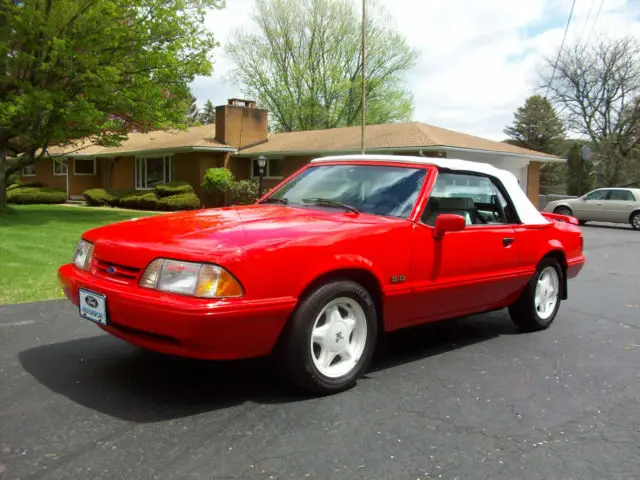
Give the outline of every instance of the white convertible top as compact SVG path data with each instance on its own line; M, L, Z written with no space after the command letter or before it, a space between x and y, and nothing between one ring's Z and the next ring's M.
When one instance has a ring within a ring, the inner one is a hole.
M479 173L492 176L499 180L508 192L521 221L526 224L542 224L551 223L538 210L532 203L520 186L514 174L510 172L487 163L448 158L437 158L414 156L367 154L363 155L352 155L330 156L313 159L310 163L319 163L341 161L360 161L408 163L413 163L423 165L432 165L438 168Z

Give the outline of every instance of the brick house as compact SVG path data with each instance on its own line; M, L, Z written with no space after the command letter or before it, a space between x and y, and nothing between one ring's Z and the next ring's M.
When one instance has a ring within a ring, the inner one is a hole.
M274 185L315 157L360 152L360 127L352 127L274 134L268 133L268 111L257 108L254 101L230 99L227 104L216 107L216 124L192 127L185 131L155 131L148 133L132 133L120 147L103 147L85 144L79 144L64 151L50 149L51 158L46 158L22 171L22 182L39 180L48 186L65 190L69 198L80 198L83 191L90 188L109 188L133 190L152 189L155 185L181 179L192 184L201 198L203 194L200 184L205 171L213 166L230 168L237 180L257 177L257 157L264 156L267 160L265 183L267 187ZM564 162L561 158L466 134L417 122L366 126L365 136L366 152L373 153L418 155L486 162L513 172L533 202L537 205L539 192L539 171L541 162Z

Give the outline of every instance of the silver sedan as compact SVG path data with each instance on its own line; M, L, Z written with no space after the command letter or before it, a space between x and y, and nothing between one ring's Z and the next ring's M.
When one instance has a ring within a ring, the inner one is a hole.
M640 189L634 188L599 188L577 198L565 199L549 202L543 210L553 213L572 216L578 219L581 225L589 221L620 223L629 223L635 230L640 230Z

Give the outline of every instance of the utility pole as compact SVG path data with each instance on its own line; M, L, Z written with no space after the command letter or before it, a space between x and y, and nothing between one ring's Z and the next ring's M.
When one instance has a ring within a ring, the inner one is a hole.
M365 134L366 112L366 49L366 0L362 0L362 31L361 35L362 39L362 109L361 132L361 153L365 155Z

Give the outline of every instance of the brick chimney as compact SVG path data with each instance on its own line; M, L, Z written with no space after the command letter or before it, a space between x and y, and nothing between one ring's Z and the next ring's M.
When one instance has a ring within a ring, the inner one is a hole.
M268 110L256 108L256 102L252 100L246 100L233 98L228 100L227 105L217 106L215 123L216 133L216 140L222 142L235 148L240 148L259 143L267 139L268 129Z

